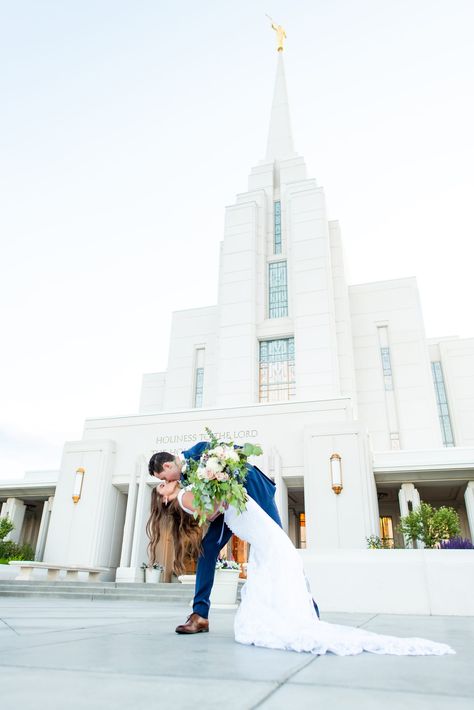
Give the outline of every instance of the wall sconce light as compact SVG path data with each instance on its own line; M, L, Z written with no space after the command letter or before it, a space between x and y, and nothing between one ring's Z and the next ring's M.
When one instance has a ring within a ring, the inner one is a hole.
M330 462L332 485L332 489L336 495L340 494L343 488L342 479L342 472L341 457L338 453L333 453L330 458Z
M74 487L72 498L75 505L81 497L83 482L85 472L85 468L80 467L76 469Z

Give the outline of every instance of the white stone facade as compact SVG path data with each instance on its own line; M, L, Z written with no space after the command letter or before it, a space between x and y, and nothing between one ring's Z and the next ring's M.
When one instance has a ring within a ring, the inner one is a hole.
M330 551L364 550L367 536L379 534L379 516L389 517L395 527L408 502L423 500L452 505L459 510L464 536L474 538L474 338L426 338L416 279L411 277L349 286L345 277L342 240L338 223L327 219L324 191L306 173L306 166L293 147L282 56L280 52L266 156L250 173L248 187L226 211L224 237L220 247L218 304L173 313L167 371L144 375L138 416L87 420L81 441L66 443L52 506L51 491L37 491L38 504L44 508L38 529L37 558L52 562L108 567L108 579L135 580L146 553L145 525L148 514L151 479L146 469L149 456L157 450L182 451L203 437L206 425L237 441L259 441L265 452L258 465L276 480L278 502L284 526L296 544L303 546L302 514L305 518L305 556L312 576L317 577L316 560L325 565ZM294 383L288 388L289 400L261 402L260 360L261 343L279 339L294 339ZM282 290L283 315L271 318L269 277L272 264L279 264L288 286ZM18 522L24 514L22 494L6 483L0 485L0 499ZM330 458L336 453L341 459L343 490L337 495L332 488ZM72 502L75 470L85 468L83 489L79 503ZM442 403L453 440L448 442L440 424L440 392L443 386L447 401ZM275 203L281 214L281 245L276 246ZM435 389L432 362L442 383ZM429 558L418 555L419 565ZM400 609L410 605L405 598Z

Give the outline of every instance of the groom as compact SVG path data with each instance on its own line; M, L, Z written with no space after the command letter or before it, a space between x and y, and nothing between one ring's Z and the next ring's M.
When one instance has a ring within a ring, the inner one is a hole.
M227 543L232 536L232 532L225 523L223 513L210 523L208 530L202 541L202 552L198 560L196 576L195 594L193 602L193 612L184 624L178 626L175 631L179 634L191 634L210 631L208 618L210 606L210 595L214 580L215 572L215 565L220 551ZM282 526L278 511L274 499L276 487L273 481L264 474L257 466L247 463L247 474L244 485L247 492L280 527ZM163 481L173 481L183 477L181 472L183 464L178 458L167 452L160 452L152 456L149 462L149 474ZM186 460L193 459L198 462L205 449L209 447L209 442L202 441L182 453ZM319 616L318 606L313 601L316 612Z

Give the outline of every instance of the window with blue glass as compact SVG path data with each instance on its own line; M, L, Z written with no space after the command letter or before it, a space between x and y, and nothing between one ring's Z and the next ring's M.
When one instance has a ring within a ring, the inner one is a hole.
M200 409L203 405L204 381L204 370L205 348L197 348L195 352L195 366L194 389L193 406Z
M203 395L204 373L204 368L196 368L195 396L194 407L201 408L203 403Z
M440 361L433 361L431 365L434 384L439 418L443 441L444 446L449 447L455 445L450 416L442 367Z
M288 316L288 296L287 273L287 261L269 262L269 318L278 318Z
M282 242L281 219L281 201L275 201L274 204L274 254L281 254L282 248Z
M390 351L389 347L380 347L382 363L384 382L384 386L385 390L393 390L392 366L391 365Z
M295 382L295 356L294 337L261 341L259 355L259 402L287 401L294 398L296 393Z

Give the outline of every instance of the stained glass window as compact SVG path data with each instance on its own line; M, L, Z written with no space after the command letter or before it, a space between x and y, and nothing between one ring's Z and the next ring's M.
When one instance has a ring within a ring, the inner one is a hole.
M260 341L259 387L259 402L287 401L294 398L296 393L295 382L295 362L294 337L280 339Z
M281 220L281 201L275 201L274 204L274 254L281 254L282 248L282 243Z
M198 408L202 407L203 399L203 390L204 372L204 368L197 368L196 371L195 396L194 407Z
M380 347L381 353L383 371L384 383L385 390L393 390L393 383L391 362L390 355L390 351L389 347Z
M288 296L287 273L287 261L269 262L269 318L276 318L288 316Z
M204 368L205 348L197 348L195 354L195 371L194 394L194 407L201 408L203 405L204 377Z
M433 361L431 365L434 384L436 396L438 412L444 447L455 446L450 416L442 367L440 361Z

